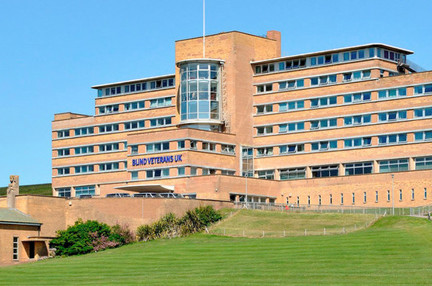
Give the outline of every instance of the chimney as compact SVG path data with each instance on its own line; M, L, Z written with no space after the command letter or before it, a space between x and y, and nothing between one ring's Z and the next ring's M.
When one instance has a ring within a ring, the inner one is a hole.
M8 185L7 194L7 207L10 208L15 208L15 196L19 194L19 176L15 175L11 175L10 178L10 184Z
M268 31L266 37L269 39L275 40L277 42L276 51L276 57L281 57L281 32L274 30L270 30L272 31Z

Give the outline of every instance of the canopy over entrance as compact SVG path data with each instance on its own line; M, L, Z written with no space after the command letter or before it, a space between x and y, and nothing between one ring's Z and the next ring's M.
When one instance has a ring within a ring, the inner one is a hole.
M151 184L144 184L142 185L128 185L115 187L115 189L137 192L142 193L161 193L174 192L174 186L169 185Z

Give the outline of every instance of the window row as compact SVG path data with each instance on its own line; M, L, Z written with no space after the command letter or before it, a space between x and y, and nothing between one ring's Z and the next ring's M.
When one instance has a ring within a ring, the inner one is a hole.
M172 150L180 150L185 149L185 140L177 140L177 149L173 149L173 144L170 148L170 141L160 142L156 142L150 143L145 145L145 151L141 150L142 153L151 153L167 151ZM216 152L216 146L220 144L221 148L221 153L228 154L235 154L235 145L227 144L223 144L210 142L202 141L201 150ZM197 150L197 140L189 140L190 144L190 150ZM139 154L139 145L131 145L131 154Z
M214 168L196 167L188 167L180 166L182 167L170 168L163 168L153 169L141 171L130 171L131 176L131 180L147 179L145 180L154 179L167 178L179 176L186 176L209 175L218 174L234 176L236 171L232 170L223 170Z
M175 83L174 76L173 78L161 79L159 80L145 81L137 83L121 85L111 87L103 88L98 89L98 97L110 96L138 92L149 91L166 88L174 87Z
M309 67L334 64L344 62L359 60L376 57L396 61L402 60L404 63L407 56L396 52L376 47L367 48L337 53L330 53L317 56L307 57L302 57L302 58L286 60L277 62L258 65L255 66L255 74L263 74L281 71L286 71Z
M95 166L98 166L98 172L117 170L120 170L120 163L118 162L111 162L107 163L104 163L93 165L94 164L76 166L72 167L65 167L57 168L57 175L68 175L72 174L70 170L74 170L74 174L80 174L91 173L95 172ZM127 168L127 162L124 162L124 168Z

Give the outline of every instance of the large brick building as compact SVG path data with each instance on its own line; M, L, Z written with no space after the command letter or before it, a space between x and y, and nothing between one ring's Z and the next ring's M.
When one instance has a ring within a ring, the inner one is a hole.
M174 74L92 86L97 92L94 116L69 113L56 114L52 126L52 155L53 195L58 196L78 196L84 194L100 196L115 192L162 192L173 191L193 197L228 200L248 200L295 204L387 206L394 202L398 206L424 205L432 201L432 86L432 72L420 72L406 62L412 51L383 44L370 44L291 56L281 57L281 37L278 31L268 31L266 38L234 31L207 36L204 56L202 37L176 41Z

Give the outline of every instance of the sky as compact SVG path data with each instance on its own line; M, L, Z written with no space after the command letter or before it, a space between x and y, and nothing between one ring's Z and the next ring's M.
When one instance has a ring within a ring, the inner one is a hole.
M31 0L0 0L0 186L7 186L10 174L20 175L20 185L51 183L51 124L55 113L72 112L93 115L96 91L89 87L93 85L175 73L174 45L176 40L202 36L202 0L160 0L156 1L140 0L82 0L67 1ZM330 0L206 0L206 35L235 30L262 36L269 30L279 30L282 34L282 56L332 49L369 43L383 43L411 50L416 53L407 58L428 71L432 69L432 58L430 54L432 43L431 0L352 0L348 1Z

